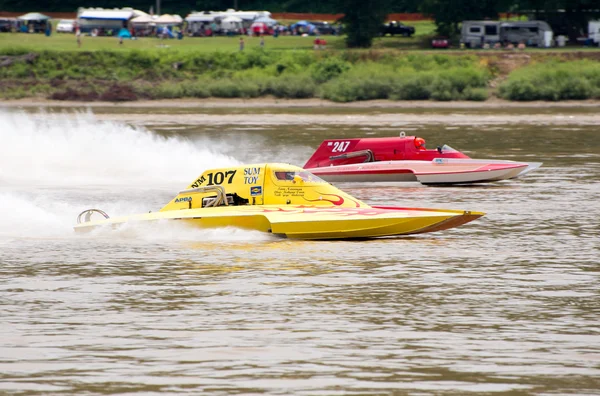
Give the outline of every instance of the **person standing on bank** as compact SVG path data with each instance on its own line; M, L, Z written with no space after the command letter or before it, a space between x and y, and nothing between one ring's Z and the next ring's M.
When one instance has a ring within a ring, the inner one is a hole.
M78 48L82 47L81 46L81 31L79 25L77 25L75 29L76 29L76 37Z
M240 37L239 44L239 50L242 51L244 50L244 47L245 45L243 37Z

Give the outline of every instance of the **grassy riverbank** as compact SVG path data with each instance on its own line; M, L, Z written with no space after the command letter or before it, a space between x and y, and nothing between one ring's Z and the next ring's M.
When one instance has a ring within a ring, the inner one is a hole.
M380 99L397 100L459 100L482 101L493 95L510 100L600 99L600 52L476 52L429 53L391 50L270 50L250 48L242 52L225 50L208 52L166 48L152 50L32 51L26 47L0 47L0 97L6 99L27 97L87 101L123 101L143 99L197 98L253 98L271 96L290 99L303 98L318 98L339 102Z

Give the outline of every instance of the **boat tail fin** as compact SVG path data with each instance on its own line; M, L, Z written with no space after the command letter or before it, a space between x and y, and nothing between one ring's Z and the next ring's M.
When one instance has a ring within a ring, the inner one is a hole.
M329 166L333 164L338 165L350 163L356 163L365 162L365 158L360 156L355 156L347 155L354 151L361 139L357 138L352 139L344 139L324 140L321 144L309 159L304 166L305 169Z

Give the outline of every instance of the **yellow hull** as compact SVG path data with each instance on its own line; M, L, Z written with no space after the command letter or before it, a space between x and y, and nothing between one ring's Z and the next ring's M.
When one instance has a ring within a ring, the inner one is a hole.
M117 226L125 222L178 221L197 227L207 228L234 227L271 233L283 237L301 239L332 239L365 238L413 234L438 231L458 226L481 217L483 213L451 210L380 207L372 207L302 169L288 164L254 164L206 171L178 194L158 212L110 219L103 211L95 209L83 211L77 218L76 232L102 226ZM103 215L105 219L98 221L91 221L93 213Z
M208 228L234 227L271 233L283 237L298 239L334 239L367 238L413 234L437 231L457 226L481 217L484 213L434 209L404 210L364 207L358 208L336 207L308 207L301 205L265 205L257 206L221 207L160 212L81 223L74 227L76 231L83 231L102 226L116 226L123 223L169 220L180 221L196 227Z

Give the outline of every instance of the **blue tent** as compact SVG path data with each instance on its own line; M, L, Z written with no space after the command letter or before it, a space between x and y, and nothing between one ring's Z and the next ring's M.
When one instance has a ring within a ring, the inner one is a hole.
M296 23L291 25L291 28L294 29L299 28L303 28L301 29L310 33L316 28L315 25L312 24L304 20L300 21L299 21Z
M124 38L131 39L132 37L130 33L127 29L123 28L122 27L117 36L120 38Z

